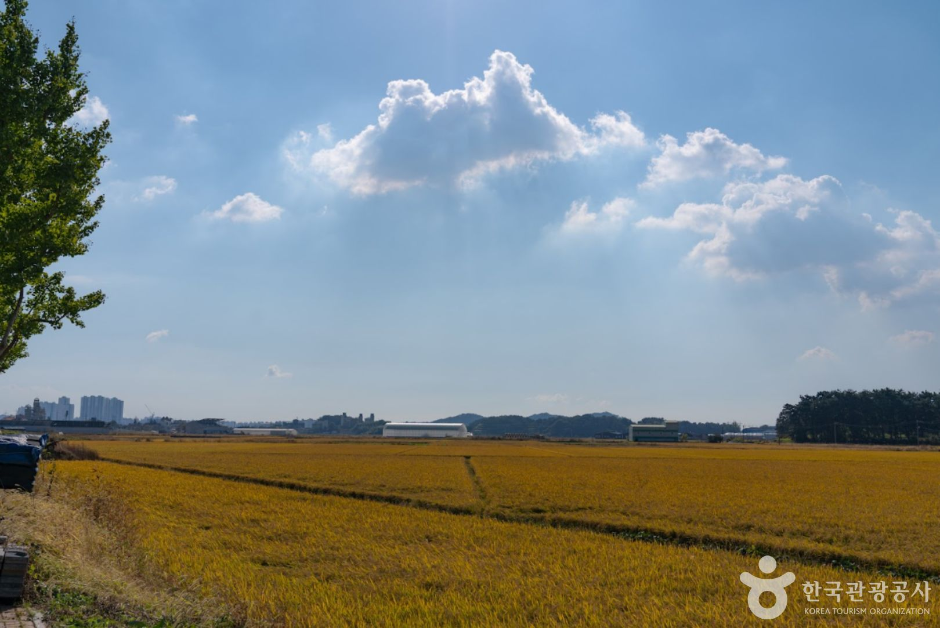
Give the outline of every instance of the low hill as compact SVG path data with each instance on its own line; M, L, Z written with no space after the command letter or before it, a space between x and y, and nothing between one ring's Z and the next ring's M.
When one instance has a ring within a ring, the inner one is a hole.
M609 412L598 412L573 416L569 416L541 413L528 416L514 415L486 416L470 413L466 413L435 421L439 423L464 423L469 431L478 436L500 436L506 434L521 434L559 438L590 438L602 432L614 432L627 433L633 420ZM741 427L736 423L696 423L685 421L678 421L679 431L692 437L704 437L709 434L717 434L740 431ZM661 423L661 418L650 417L638 422L643 423Z
M499 436L507 433L536 435L540 433L538 427L542 422L518 415L503 415L505 416L484 417L469 425L468 428L474 435L483 436Z
M473 413L463 413L455 416L435 420L434 423L462 423L465 425L469 425L486 417Z
M627 432L631 423L629 419L608 413L594 413L569 417L554 415L536 418L513 415L485 417L468 425L468 429L476 435L483 436L498 436L509 433L535 435L562 438L589 438L600 432Z
M552 419L560 417L561 415L546 413L541 413L530 415L527 418L535 420L541 420Z

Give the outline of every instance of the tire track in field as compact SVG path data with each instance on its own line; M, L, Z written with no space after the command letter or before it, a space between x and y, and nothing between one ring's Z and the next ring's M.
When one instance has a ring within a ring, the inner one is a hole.
M454 506L413 498L328 487L320 487L294 482L251 477L196 469L114 459L102 457L100 462L178 473L283 489L312 494L361 500L457 515L473 516L502 522L535 525L615 536L626 540L704 549L728 551L750 556L772 555L778 559L787 559L811 565L823 565L851 572L866 570L886 575L927 580L940 586L940 570L930 570L915 564L899 563L857 555L847 552L789 548L729 535L700 535L640 526L595 522L547 514L515 514L474 507ZM482 497L486 493L468 456L464 456L465 463Z

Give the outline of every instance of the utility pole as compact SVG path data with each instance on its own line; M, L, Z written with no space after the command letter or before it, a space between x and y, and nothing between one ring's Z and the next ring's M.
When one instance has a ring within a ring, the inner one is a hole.
M837 422L833 422L833 443L837 445L837 426L841 424L842 425L848 425L847 423Z

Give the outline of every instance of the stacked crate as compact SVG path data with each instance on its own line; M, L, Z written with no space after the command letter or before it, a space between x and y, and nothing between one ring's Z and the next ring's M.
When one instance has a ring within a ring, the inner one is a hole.
M28 568L29 556L27 548L6 543L6 537L0 537L0 599L17 599L22 597L25 579Z

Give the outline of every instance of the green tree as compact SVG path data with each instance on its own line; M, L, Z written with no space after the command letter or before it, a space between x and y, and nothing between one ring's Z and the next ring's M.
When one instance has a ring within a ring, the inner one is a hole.
M84 76L79 70L79 51L74 22L69 23L57 49L38 55L39 41L25 20L27 0L5 0L5 10L0 16L0 373L6 372L15 361L27 355L27 341L50 327L58 330L66 321L82 327L81 314L103 303L104 295L100 290L81 296L63 283L64 273L49 270L59 260L84 254L89 246L87 239L97 226L95 217L104 204L104 196L94 194L99 181L98 174L106 159L102 151L110 140L107 120L95 127L81 128L72 117L83 108L87 93Z
M797 405L785 404L777 419L777 430L780 435L790 437L796 442L821 442L901 444L940 444L940 393L925 391L920 393L884 388L885 389L859 391L849 390L822 391L814 395L802 395Z

